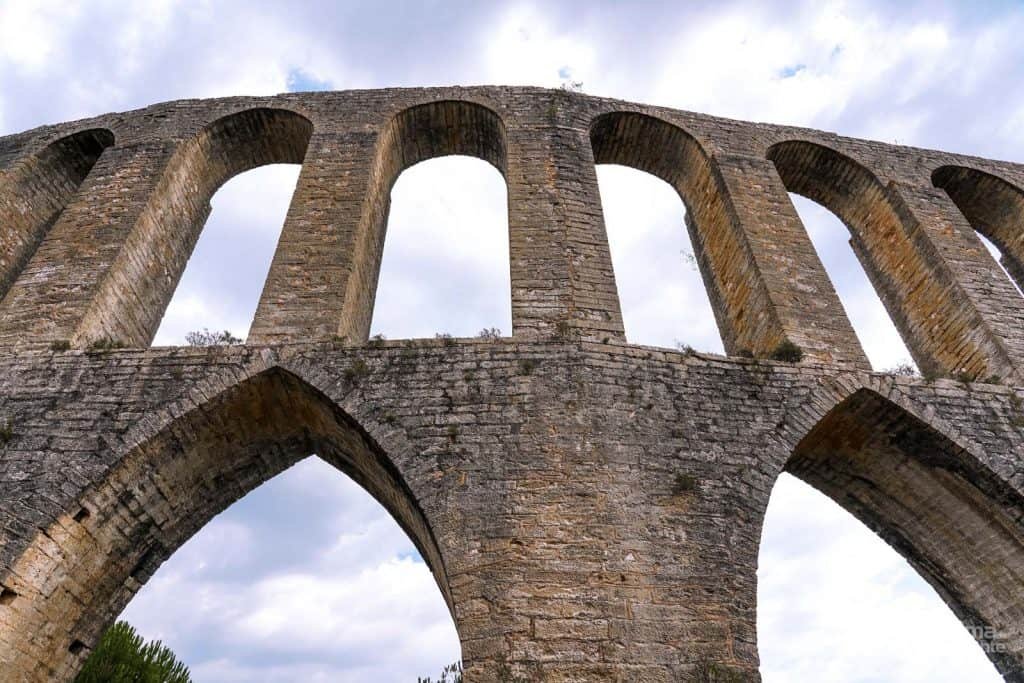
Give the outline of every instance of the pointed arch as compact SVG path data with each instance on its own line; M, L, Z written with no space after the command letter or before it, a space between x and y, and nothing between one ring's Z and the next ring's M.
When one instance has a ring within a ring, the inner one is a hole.
M1024 582L1024 498L984 464L972 451L909 410L872 389L860 388L845 396L812 425L797 442L784 468L835 501L885 540L938 592L1007 680L1024 680L1024 597L1020 589Z
M987 238L999 249L1003 266L1019 287L1024 290L1024 190L1004 179L990 173L961 165L945 165L932 172L932 181L935 186L945 190L975 231Z
M22 553L3 583L10 595L11 611L1 632L15 660L6 662L13 670L32 671L41 679L70 679L103 631L166 558L222 510L260 484L314 452L354 480L384 506L412 540L433 573L454 618L454 610L444 562L429 522L401 472L380 446L359 423L316 388L288 370L271 365L218 392L199 386L190 398L142 422L139 434L127 436L128 451L76 500L76 504Z
M106 128L92 128L61 137L0 175L0 294L2 298L66 206L69 204L104 151L115 144L114 134Z

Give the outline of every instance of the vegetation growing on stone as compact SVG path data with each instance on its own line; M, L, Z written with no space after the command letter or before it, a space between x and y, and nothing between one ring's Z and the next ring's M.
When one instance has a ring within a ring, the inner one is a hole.
M674 481L674 493L679 494L692 492L697 489L697 481L694 476L686 473L676 473Z
M804 353L800 346L787 339L781 342L772 352L770 358L773 360L792 363L799 363L804 358Z
M915 377L919 377L920 374L915 366L908 361L902 361L894 366L885 370L886 373L899 376Z
M479 339L489 341L496 341L501 339L502 335L500 329L495 327L491 327L489 328L485 328L480 331L477 336Z
M89 349L93 351L104 351L125 348L125 344L119 340L114 339L107 337L95 340L89 345Z
M356 383L369 372L369 368L365 361L360 358L356 358L351 365L346 368L343 373L346 380L350 382Z

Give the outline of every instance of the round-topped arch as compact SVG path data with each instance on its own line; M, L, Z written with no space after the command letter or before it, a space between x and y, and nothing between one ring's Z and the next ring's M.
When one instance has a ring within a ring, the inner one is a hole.
M987 238L999 249L1003 266L1020 288L1024 287L1024 189L994 174L961 165L946 165L938 168L932 173L932 181L935 186L945 190L975 231Z
M849 230L851 246L919 368L928 375L954 374L973 377L987 377L992 370L992 359L1004 356L1005 350L990 347L990 341L965 335L963 331L986 327L978 311L963 293L954 275L925 233L924 229L892 183L886 183L859 161L829 146L805 140L788 140L772 145L767 152L767 158L773 162L787 190L817 202L837 216Z
M391 204L391 191L400 175L412 166L438 157L458 155L480 159L492 165L507 182L508 160L508 141L504 122L493 109L474 101L449 99L420 103L401 110L389 118L378 134L366 190L363 194L360 220L349 261L351 265L341 323L341 336L356 342L365 341L369 336ZM510 250L516 247L511 241Z
M0 234L0 298L2 298L66 206L70 203L105 150L115 144L114 134L107 128L91 128L63 136L47 144L0 175L0 225L4 226Z
M281 108L255 107L221 116L202 127L195 135L179 143L163 170L111 267L84 314L73 342L90 341L104 337L118 340L130 346L146 346L151 341L210 213L210 200L221 186L235 176L258 167L271 164L302 164L314 129L309 119L293 110Z
M590 123L590 140L595 164L617 164L649 173L669 184L681 198L685 209L685 223L723 342L729 352L758 347L749 335L757 333L743 318L748 314L772 310L759 283L738 287L740 263L751 259L738 228L732 220L728 198L715 164L698 139L679 126L648 114L629 111L614 111L601 114Z

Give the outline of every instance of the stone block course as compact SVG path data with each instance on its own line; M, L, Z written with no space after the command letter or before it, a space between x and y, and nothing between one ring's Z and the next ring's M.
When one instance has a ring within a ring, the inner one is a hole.
M826 493L888 541L938 590L1008 681L1024 681L1024 416L1022 299L974 235L976 229L1004 249L1010 273L1018 276L1022 166L535 88L484 87L358 91L173 102L0 138L0 385L0 680L70 680L110 622L165 559L219 511L292 464L315 453L361 484L396 518L430 566L459 631L467 681L757 681L756 566L763 518L775 480L787 470ZM474 154L500 169L508 186L513 332L509 339L367 341L392 184L405 167L444 154ZM626 344L593 163L629 164L670 182L686 205L689 230L730 358ZM147 349L205 219L213 191L234 174L268 162L304 165L247 343L236 347ZM788 190L819 200L848 223L855 248L928 379L873 374L787 195ZM784 339L803 348L800 364L765 360ZM104 338L130 348L90 349Z

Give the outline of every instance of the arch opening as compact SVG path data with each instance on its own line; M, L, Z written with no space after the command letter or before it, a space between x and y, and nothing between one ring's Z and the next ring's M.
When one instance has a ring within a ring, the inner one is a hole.
M512 327L507 188L503 177L494 167L477 158L454 155L421 162L403 172L392 188L371 330L391 338L430 338L437 334L470 337L494 328L507 337Z
M815 250L829 277L861 346L874 370L909 372L917 370L911 354L876 290L842 220L823 205L791 192L790 198Z
M717 253L734 246L734 238L709 159L697 141L682 129L654 117L631 112L614 112L598 116L591 125L590 140L601 190L602 206L625 319L629 322L631 342L644 341L664 346L674 343L720 353L726 340L722 332L727 327L723 307L716 298L724 291L708 261ZM652 184L625 169L642 172L668 184L682 204L686 235L670 233L678 225L678 205L659 194L660 183ZM702 281L687 275L699 271ZM674 332L664 324L678 324ZM645 249L641 248L641 240L647 240ZM626 168L601 168L606 165ZM664 309L674 312L666 316Z
M4 296L51 228L74 197L105 150L115 144L114 135L108 129L88 129L56 140L9 171L0 181L0 224L4 228L0 233L0 299Z
M698 269L696 258L685 226L686 212L677 192L665 182L645 172L621 165L601 164L596 167L602 207L627 339L632 343L666 347L690 347L715 353L724 353L713 310Z
M396 337L471 336L483 330L499 329L506 336L512 327L509 247L506 131L500 117L488 108L474 102L451 100L421 104L398 113L382 131L365 212L373 223L372 239L366 241L367 259L352 259L357 269L368 263L371 277L350 277L356 287L373 287L355 297L372 304L363 308L364 319L353 326L364 338L371 331Z
M271 164L236 175L222 185L211 198L209 217L202 228L168 304L153 341L153 346L173 346L188 343L223 343L225 339L245 340L254 319L258 302L299 176L299 165Z
M940 596L1005 680L1020 680L1024 672L1024 602L1019 590L1024 580L1024 530L1020 523L1024 501L973 455L909 412L874 392L863 388L838 404L801 439L784 469L832 500L888 543ZM809 546L814 543L789 529L786 543ZM824 519L804 504L796 514L807 521ZM870 558L848 554L842 556L848 564ZM781 489L784 495L795 493L788 482ZM777 557L786 552L777 547L767 549ZM807 496L796 492L795 501L807 503ZM793 506L793 501L779 500L780 507ZM772 571L762 566L762 577ZM831 514L823 507L821 515ZM774 538L765 532L763 539Z
M1004 680L934 589L893 549L828 497L791 475L783 473L773 489L765 519L758 561L758 647L764 683L783 681L841 681L864 680L996 683Z
M31 547L17 560L3 584L16 593L12 615L4 630L10 651L17 653L12 666L48 679L71 678L101 634L165 560L223 510L255 488L313 453L345 474L382 505L409 538L429 568L452 615L452 601L442 554L418 501L398 469L360 425L319 392L289 372L274 367L232 386L160 428L129 451L75 502L72 509L34 543L50 551L41 555Z
M955 338L956 330L978 326L976 311L964 301L950 295L956 286L898 196L873 173L855 160L823 145L797 140L778 143L768 149L767 158L773 162L787 190L820 204L838 217L849 229L851 245L918 368L926 375L940 375L951 372L974 377L983 376L988 368L984 356Z
M460 645L452 618L431 574L408 537L379 503L355 482L316 456L309 456L250 492L208 523L171 556L133 598L120 617L148 637L160 639L188 664L194 680L352 680L414 681L459 659Z
M129 345L148 346L153 339L211 211L211 198L226 182L245 171L272 164L302 164L313 130L312 122L299 114L285 109L255 108L224 116L209 124L175 151L119 255L119 259L93 300L82 328L107 330L111 336ZM134 292L134 299L130 316L119 313L124 292ZM224 258L235 258L232 252Z
M934 186L945 190L1000 265L1019 293L1024 287L1024 191L1007 181L994 175L967 167L950 165L940 167L933 172L932 179Z

